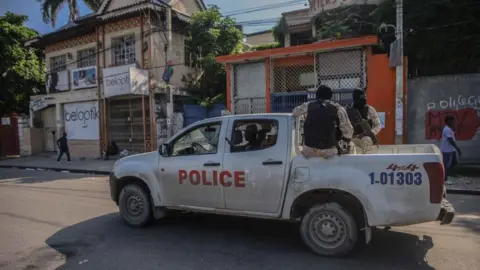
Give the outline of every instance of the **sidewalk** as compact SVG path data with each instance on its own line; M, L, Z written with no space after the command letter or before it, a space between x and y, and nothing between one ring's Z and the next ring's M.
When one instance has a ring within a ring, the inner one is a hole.
M63 157L61 162L57 164L56 158L56 154L52 153L46 153L32 156L6 159L0 161L0 168L16 168L25 169L48 170L61 171L75 173L86 173L108 175L111 171L116 160L117 159L106 160L89 158L91 159L76 159L72 157L72 162L67 164L65 156Z

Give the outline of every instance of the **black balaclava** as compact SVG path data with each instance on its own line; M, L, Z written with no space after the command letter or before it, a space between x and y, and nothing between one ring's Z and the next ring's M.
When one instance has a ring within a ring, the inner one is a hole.
M367 99L366 95L364 91L360 89L356 89L353 91L353 95L354 107L357 109L363 109L367 103Z
M320 85L317 90L316 93L316 99L319 100L331 100L333 93L330 87L324 85Z

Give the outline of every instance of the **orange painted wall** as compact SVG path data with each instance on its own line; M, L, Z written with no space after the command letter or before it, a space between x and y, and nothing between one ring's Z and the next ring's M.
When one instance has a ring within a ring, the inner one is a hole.
M378 135L378 138L381 144L395 144L395 109L396 105L395 90L395 69L390 69L388 56L386 54L372 55L368 50L367 57L367 102L375 108L379 112L385 112L385 126Z

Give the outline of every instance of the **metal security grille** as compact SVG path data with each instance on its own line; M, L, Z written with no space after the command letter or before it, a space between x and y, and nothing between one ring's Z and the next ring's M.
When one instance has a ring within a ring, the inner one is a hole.
M266 107L265 100L266 96L265 89L266 82L265 73L265 62L258 62L259 63L236 64L233 69L233 105L234 113L239 114L262 113L266 112Z
M78 68L93 66L97 65L96 64L96 58L95 47L86 49L78 51L77 50L77 54Z
M306 56L289 57L272 59L271 62L272 77L271 82L271 93L283 93L307 91L315 89L315 76L314 55L304 55Z
M113 62L115 66L118 66L132 64L136 62L135 49L135 35L128 35L122 37L114 38L112 39L113 51L112 49Z
M53 73L63 71L67 69L66 64L66 55L64 54L62 55L61 55L53 57L50 58L50 73Z
M321 84L329 86L333 89L358 88L358 87L362 88L366 87L365 56L363 49L356 49L354 50L340 50L329 52L322 52L316 53L316 63L317 85L321 85Z

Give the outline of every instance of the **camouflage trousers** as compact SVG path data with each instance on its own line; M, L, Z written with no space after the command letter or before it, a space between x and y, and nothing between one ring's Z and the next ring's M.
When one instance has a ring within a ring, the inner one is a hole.
M320 149L312 148L307 146L303 146L303 148L301 152L303 156L307 158L312 157L322 157L326 159L330 158L337 155L338 153L338 151L336 147L327 149Z
M365 136L361 138L352 138L352 142L354 143L356 149L355 150L356 153L361 154L366 154L372 150L373 142L371 138L367 136Z

